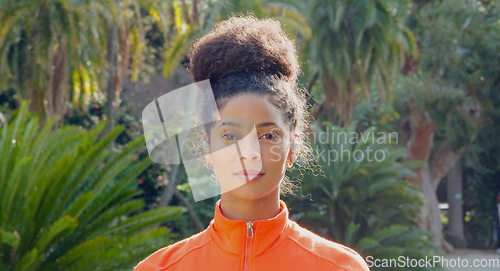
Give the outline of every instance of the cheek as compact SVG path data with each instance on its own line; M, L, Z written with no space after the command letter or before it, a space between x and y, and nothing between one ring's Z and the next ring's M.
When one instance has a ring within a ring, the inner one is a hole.
M238 156L237 150L234 144L229 146L219 146L219 148L212 152L211 155L213 159L215 164L222 165L229 165L227 161L234 161L236 156L237 158Z
M274 146L261 147L261 148L263 152L263 157L267 157L264 159L272 163L284 163L287 157L287 148L281 145L272 145Z

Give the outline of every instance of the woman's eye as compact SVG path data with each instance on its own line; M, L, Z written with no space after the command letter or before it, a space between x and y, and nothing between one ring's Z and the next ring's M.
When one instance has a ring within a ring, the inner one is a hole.
M261 138L268 140L277 140L279 139L279 135L273 132L274 133L268 133L264 134Z
M235 140L237 139L236 136L235 136L231 134L224 134L222 135L223 139L228 140Z

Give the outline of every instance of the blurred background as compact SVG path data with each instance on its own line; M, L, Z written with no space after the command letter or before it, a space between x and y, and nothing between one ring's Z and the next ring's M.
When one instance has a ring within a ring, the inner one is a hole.
M187 52L194 41L210 31L216 23L236 14L253 14L259 18L272 17L280 21L289 36L297 42L302 70L299 83L311 94L311 140L319 158L316 166L322 173L298 165L289 178L302 182L295 194L283 198L290 208L291 218L324 237L354 248L364 257L388 259L404 256L417 259L437 255L481 255L496 259L500 209L500 121L500 2L492 0L294 0L280 1L244 0L0 0L0 270L128 270L155 250L203 230L212 219L216 198L194 203L183 165L154 165L148 157L141 124L141 112L148 103L169 91L192 83L186 71ZM351 151L380 150L385 159L321 159L320 153L340 152L340 146ZM350 139L343 145L331 140L336 133L348 134ZM371 133L376 137L368 141L358 140L358 135ZM330 134L329 140L323 141L314 137L322 133ZM414 267L399 270L439 270Z

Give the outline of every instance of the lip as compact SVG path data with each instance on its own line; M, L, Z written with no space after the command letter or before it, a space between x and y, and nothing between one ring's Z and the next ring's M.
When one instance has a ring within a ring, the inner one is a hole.
M265 175L265 173L259 170L255 170L250 169L246 170L246 175L245 172L242 170L238 171L233 175L235 175L241 179L242 179L248 182L254 181Z

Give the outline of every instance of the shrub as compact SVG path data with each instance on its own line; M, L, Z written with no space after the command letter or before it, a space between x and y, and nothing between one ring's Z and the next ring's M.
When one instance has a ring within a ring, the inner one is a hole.
M399 162L405 153L405 149L395 147L396 139L389 140L388 133L377 132L373 127L367 129L362 133L355 132L356 121L346 128L335 127L325 121L326 132L317 126L313 126L315 137L315 149L319 156L319 162L325 174L321 176L306 174L303 179L302 192L310 197L296 198L292 201L293 216L307 227L332 240L355 248L362 255L382 259L396 259L400 256L406 256L410 258L424 258L440 251L429 241L430 233L426 230L418 228L420 213L423 208L423 196L417 187L401 178L415 175L410 169L422 164L418 162ZM320 134L329 135L321 139Z
M179 207L169 207L143 212L144 200L133 198L141 192L136 185L136 177L150 165L149 159L138 160L136 151L144 142L143 138L135 139L118 153L111 151L109 146L123 130L123 126L118 126L105 136L100 136L106 122L100 122L88 131L74 126L66 126L52 130L55 119L51 119L42 125L38 123L38 117L27 114L27 104L23 103L0 132L0 270L129 270L139 261L156 249L169 243L170 234L168 228L152 228L159 223L177 218L184 209Z

